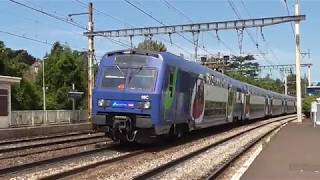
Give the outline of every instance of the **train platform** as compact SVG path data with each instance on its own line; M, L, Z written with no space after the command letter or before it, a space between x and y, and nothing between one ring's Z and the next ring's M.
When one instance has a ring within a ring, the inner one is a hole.
M57 135L57 134L72 133L80 132L91 131L92 129L91 123L79 123L77 124L67 124L51 125L47 125L28 127L10 128L6 128L0 129L0 140L8 139L25 138L40 136Z
M263 149L246 171L241 178L241 180L268 180L275 179L282 180L291 179L289 180L297 179L301 180L314 179L320 180L320 127L313 127L313 124L310 119L306 119L301 123L291 123L281 129Z

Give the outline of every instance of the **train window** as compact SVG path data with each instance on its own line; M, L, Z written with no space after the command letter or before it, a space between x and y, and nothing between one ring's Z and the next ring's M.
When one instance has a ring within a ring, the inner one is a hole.
M129 55L122 55L116 56L115 61L116 64L122 67L140 67L146 64L147 64L147 56L141 55L131 54Z
M173 95L174 80L174 73L172 72L170 72L169 77L169 87L170 97L174 96Z
M174 74L171 72L170 71L169 80L169 86L172 85L173 85Z
M213 85L214 87L215 83L214 80L215 82L215 79L213 75L211 77L211 85Z
M127 68L123 68L109 67L105 69L104 76L101 85L102 88L109 88L120 89L124 89L125 87L126 75L127 77L128 70Z
M215 84L215 78L212 74L210 77L210 83L213 87Z
M128 75L127 89L134 90L148 91L152 91L154 88L154 87L156 76L157 71L154 69L130 69L129 76Z
M218 78L216 78L216 85L220 87L221 86L220 79Z

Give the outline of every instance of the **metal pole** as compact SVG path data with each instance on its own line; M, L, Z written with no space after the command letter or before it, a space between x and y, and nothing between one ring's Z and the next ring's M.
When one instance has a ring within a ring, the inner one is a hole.
M301 91L301 78L300 55L301 57L300 50L300 21L298 20L296 21L295 22L295 47L296 61L295 59L296 65L296 87L297 105L297 122L302 122L302 112L301 106L302 108ZM299 0L295 0L295 15L299 15Z
M92 35L88 35L88 103L87 101L88 107L88 119L90 122L92 115L92 94L93 82L94 78L92 66L93 62L94 44L94 36ZM94 29L93 28L93 5L90 1L89 5L89 9L88 12L89 16L88 23L88 33L92 33Z
M74 112L75 108L75 97L72 97L72 109ZM75 85L73 82L72 87L72 91L75 91Z
M284 76L285 90L285 95L288 95L288 91L287 80L287 74L288 73L284 72Z
M198 46L199 38L198 40L199 36L199 32L192 32L194 44L194 55L195 61L197 61L198 55Z
M310 88L311 84L311 67L309 64L308 69L308 85Z
M45 80L45 66L44 68L45 64L45 59L43 59L42 66L42 80L43 88L42 86L43 94L43 110L44 120L46 124L47 122L46 107L46 95Z

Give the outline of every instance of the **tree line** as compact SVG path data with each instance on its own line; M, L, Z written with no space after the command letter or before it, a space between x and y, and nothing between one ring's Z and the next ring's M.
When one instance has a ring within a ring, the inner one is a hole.
M86 92L87 72L86 57L86 53L74 50L57 42L53 46L50 52L46 54L42 61L37 59L24 50L15 50L6 47L4 43L0 40L0 74L4 75L22 77L22 82L18 85L13 85L12 90L12 106L13 110L21 110L42 109L43 105L42 88L42 63L45 62L45 71L44 69L46 92L46 105L47 109L72 109L72 102L68 97L68 93L71 89L73 82L78 91ZM31 80L25 76L30 70L31 65L36 62L40 62L40 65L36 78ZM86 101L84 97L78 101L77 108L86 109Z
M13 110L21 110L42 109L43 105L42 88L42 66L38 71L37 76L33 79L28 78L28 73L32 64L36 62L45 63L45 67L46 101L46 105L47 109L72 109L72 103L68 96L68 93L74 84L77 91L85 92L84 93L83 97L77 101L77 109L86 109L87 79L87 56L86 52L73 50L69 47L56 42L42 60L38 60L26 51L24 50L14 50L5 46L4 42L0 41L0 75L4 75L24 77L19 85L14 85L12 89L12 106ZM258 77L259 71L231 71L226 74L238 80L252 84L262 88L272 90L280 93L284 93L284 87L283 82L279 79L273 79L269 76L263 77ZM259 63L256 62L254 57L250 55L246 56L235 56L231 57L231 61L230 68L238 70L249 68L254 69L258 69ZM153 51L165 51L167 50L164 44L157 41L147 40L138 44L137 49ZM295 79L295 74L288 75L288 82L289 82ZM291 88L294 94L295 86L293 83L288 85L290 90ZM306 83L306 79L302 79L302 83ZM303 85L303 93L306 91Z

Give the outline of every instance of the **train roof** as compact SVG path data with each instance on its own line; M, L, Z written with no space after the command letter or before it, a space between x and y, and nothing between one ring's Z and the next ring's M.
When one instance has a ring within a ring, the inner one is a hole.
M187 71L188 71L200 74L206 75L210 74L223 79L223 80L227 81L233 85L234 86L241 89L242 90L249 90L251 93L270 96L274 97L290 99L295 99L294 97L282 94L261 88L232 78L228 76L197 63L195 61L191 61L187 60L182 57L176 55L169 52L161 52L147 51L135 49L127 49L125 50L121 50L109 52L104 56L112 56L117 55L134 54L143 55L155 57L163 60L168 62L169 63L179 67Z

